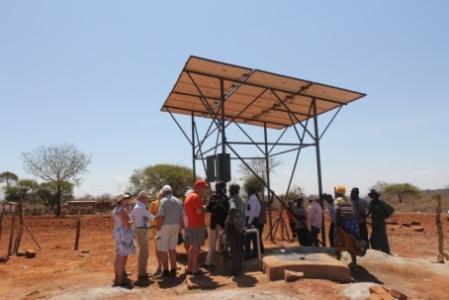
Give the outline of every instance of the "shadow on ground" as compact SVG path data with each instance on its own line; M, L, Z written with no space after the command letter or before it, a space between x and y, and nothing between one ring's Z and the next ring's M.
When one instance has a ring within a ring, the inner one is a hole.
M161 280L157 282L157 283L160 288L165 289L172 288L181 284L185 281L186 277L186 275L185 273L181 275L176 277L168 277Z
M351 277L353 278L354 282L371 282L379 284L383 284L383 282L379 280L376 276L371 273L366 269L359 265L358 266L350 269L351 273Z

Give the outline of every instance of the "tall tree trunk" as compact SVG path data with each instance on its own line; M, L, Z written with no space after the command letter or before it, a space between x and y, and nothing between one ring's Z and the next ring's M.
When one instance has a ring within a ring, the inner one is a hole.
M58 181L57 188L57 207L56 216L59 217L60 217L61 213L61 206L62 198L61 185Z

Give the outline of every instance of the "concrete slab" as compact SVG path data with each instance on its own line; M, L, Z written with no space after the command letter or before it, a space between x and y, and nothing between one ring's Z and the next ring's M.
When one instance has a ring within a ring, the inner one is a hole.
M346 283L351 281L350 271L347 265L332 257L332 253L335 253L333 249L327 248L303 247L294 247L296 248L282 249L277 251L270 255L265 256L263 259L263 269L270 281L283 279L285 270L305 273L303 278L326 279L337 282Z

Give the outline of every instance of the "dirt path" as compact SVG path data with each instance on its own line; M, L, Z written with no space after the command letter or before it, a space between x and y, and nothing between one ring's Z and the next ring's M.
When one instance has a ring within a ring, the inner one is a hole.
M6 264L0 264L0 299L100 299L122 298L129 299L144 299L149 297L169 299L181 296L186 299L239 299L248 297L256 299L348 299L344 295L344 290L349 286L323 280L303 280L295 283L287 284L283 281L269 282L262 272L257 271L257 262L253 261L245 264L245 274L235 278L212 274L200 280L201 290L190 290L186 287L182 264L185 260L185 251L181 246L178 250L181 264L177 279L161 281L154 280L147 287L136 287L132 290L111 288L113 269L114 244L112 238L112 221L110 216L87 216L82 218L82 227L79 251L72 251L75 232L75 218L56 219L52 217L38 217L28 218L28 222L44 249L38 252L36 259L27 259L23 257L12 257ZM407 259L379 256L377 252L359 260L362 268L353 273L356 281L367 281L383 283L388 287L394 287L417 299L446 299L449 294L449 265L433 265L429 263L436 255L436 231L433 215L408 214L394 215L391 221L398 224L389 225L390 240L393 253ZM7 246L8 219L7 218L0 244L0 256L5 254ZM23 249L36 247L26 233L23 239ZM129 260L128 271L134 273L136 269L136 256L131 256ZM149 272L154 270L155 263L154 256L150 255ZM418 232L413 229L421 225L425 231ZM449 223L445 221L445 233L449 233ZM279 247L279 243L273 246L266 240L267 247ZM410 226L411 221L420 222L420 225ZM150 247L152 255L154 247L152 240ZM448 236L445 249L449 249Z

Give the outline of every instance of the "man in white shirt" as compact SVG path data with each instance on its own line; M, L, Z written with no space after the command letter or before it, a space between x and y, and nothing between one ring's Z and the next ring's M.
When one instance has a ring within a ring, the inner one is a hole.
M246 228L259 228L259 217L261 209L256 189L250 187L247 192L248 196L248 200L247 205L245 216L246 216ZM252 257L257 257L257 238L254 234L250 234L245 237L245 244L244 242L245 250L245 259L249 259ZM252 254L251 253L251 245L250 247L251 241L253 245Z
M317 247L319 246L318 239L318 235L321 229L322 225L323 211L318 198L311 203L311 204L309 212L309 221L311 228L311 242L313 246Z
M155 218L148 210L146 206L148 201L148 195L145 191L138 192L137 201L132 211L132 215L134 220L135 228L135 234L137 242L139 247L138 264L138 280L144 280L148 278L147 269L148 253L149 255L148 244L148 235L149 223Z

